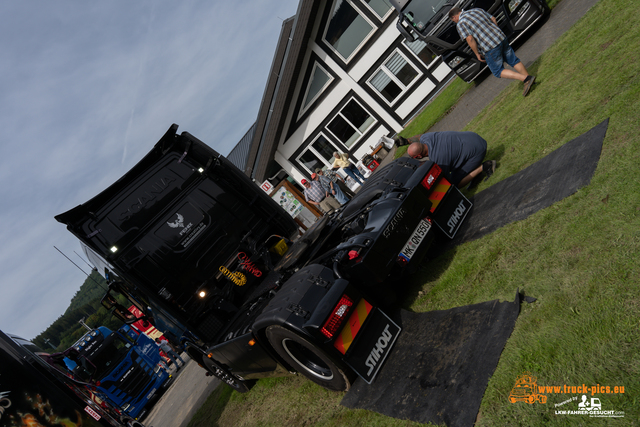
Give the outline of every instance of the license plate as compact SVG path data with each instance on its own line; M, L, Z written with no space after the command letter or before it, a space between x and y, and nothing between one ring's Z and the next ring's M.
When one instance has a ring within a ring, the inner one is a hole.
M431 224L426 220L422 219L403 248L400 253L399 256L409 261L413 255L414 255L424 238L428 233L431 228Z
M154 395L157 389L155 388L153 388L147 396L146 395L147 400L152 398Z
M391 350L395 342L401 331L400 327L388 317L385 313L375 307L367 318L366 322L347 352L345 360L346 364L354 370L366 383L371 384Z
M452 186L445 198L440 204L433 218L435 223L449 238L453 239L473 205L457 188Z

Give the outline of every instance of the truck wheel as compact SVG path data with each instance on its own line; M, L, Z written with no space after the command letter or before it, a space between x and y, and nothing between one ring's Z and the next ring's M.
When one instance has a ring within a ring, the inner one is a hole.
M350 388L351 382L349 378L350 370L342 367L317 346L304 337L279 325L273 325L266 328L266 334L269 341L278 354L298 372L323 387L335 391L346 391Z
M140 422L136 420L132 419L128 419L126 422L126 426L129 427L144 427L144 425Z

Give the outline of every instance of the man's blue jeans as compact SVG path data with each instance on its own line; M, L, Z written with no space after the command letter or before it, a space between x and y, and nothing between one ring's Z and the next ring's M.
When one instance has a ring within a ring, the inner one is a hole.
M361 185L362 185L365 179L363 175L360 172L355 165L351 165L349 168L343 168L343 171L350 177L355 181Z
M335 194L334 196L337 201L342 205L349 201L349 200L336 183L334 183Z

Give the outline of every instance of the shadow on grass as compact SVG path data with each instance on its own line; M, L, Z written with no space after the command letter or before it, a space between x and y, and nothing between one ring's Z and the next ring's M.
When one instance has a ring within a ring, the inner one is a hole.
M188 427L206 427L219 426L218 422L225 408L231 397L233 390L231 387L225 384L220 384L209 396L206 401L196 413L188 425Z
M456 247L451 248L443 253L441 249L444 244L445 237L441 237L432 243L427 254L414 273L408 277L401 292L401 297L398 302L400 307L408 311L415 311L409 308L415 304L423 295L427 295L431 290L428 284L434 284L449 268L455 257L457 251Z

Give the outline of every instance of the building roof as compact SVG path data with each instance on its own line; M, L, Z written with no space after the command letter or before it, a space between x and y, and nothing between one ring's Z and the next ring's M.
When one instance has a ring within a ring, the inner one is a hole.
M251 143L255 134L256 124L254 123L241 139L226 157L232 163L240 170L244 171L247 164L248 156L251 147Z
M293 104L292 100L295 87L295 78L300 74L306 48L313 28L312 18L316 16L320 2L312 0L300 0L296 15L284 21L259 111L257 120L255 124L255 131L249 152L245 169L245 173L259 183L265 179L269 164L273 161L278 144L283 131L288 109Z

